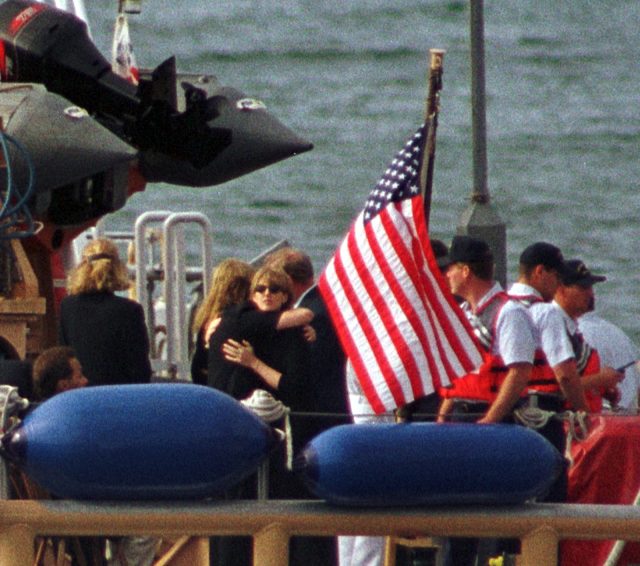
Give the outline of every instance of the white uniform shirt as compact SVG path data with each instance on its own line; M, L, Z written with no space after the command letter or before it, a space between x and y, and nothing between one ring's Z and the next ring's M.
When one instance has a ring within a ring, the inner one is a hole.
M501 356L503 361L506 366L516 363L533 363L534 355L537 343L537 338L534 325L525 307L516 301L510 300L504 304L499 313L497 318L493 343L493 353ZM482 297L477 306L477 310L481 310L487 302L503 289L497 281L492 288Z
M590 311L578 319L579 328L587 342L597 350L603 366L620 367L632 361L639 359L639 349L624 332L617 326ZM621 395L618 407L625 409L636 409L638 405L638 390L640 386L640 374L635 364L625 369L625 377L618 385Z
M554 367L563 362L575 358L575 354L567 330L573 333L576 329L576 324L557 303L548 303L540 301L532 304L528 310L537 332L538 344L544 353L550 366ZM540 298L540 294L531 286L521 283L514 283L509 290L509 294L517 297L533 295Z

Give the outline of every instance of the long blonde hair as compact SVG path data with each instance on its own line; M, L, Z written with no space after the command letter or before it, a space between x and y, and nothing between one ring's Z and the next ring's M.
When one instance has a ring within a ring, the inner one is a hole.
M219 263L214 269L211 276L211 282L209 291L199 307L194 318L193 331L197 332L207 323L220 316L227 306L240 303L248 299L249 290L252 276L255 270L250 264L235 258L227 258Z
M106 239L97 239L88 243L83 250L81 263L68 275L67 290L70 295L92 292L114 292L128 289L130 284L126 267L120 259L117 246L113 241Z

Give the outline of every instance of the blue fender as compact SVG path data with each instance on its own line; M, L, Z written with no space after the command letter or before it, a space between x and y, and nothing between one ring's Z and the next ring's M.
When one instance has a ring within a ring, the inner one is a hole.
M563 458L546 438L522 426L505 425L411 423L397 424L342 425L325 431L310 442L296 459L295 468L315 495L333 504L359 506L380 506L482 504L515 504L545 494L563 468Z
M101 386L72 390L52 397L27 415L21 424L2 438L4 450L34 480L57 497L82 499L137 500L203 498L221 493L254 472L277 442L272 429L230 396L211 388L190 384L153 384Z

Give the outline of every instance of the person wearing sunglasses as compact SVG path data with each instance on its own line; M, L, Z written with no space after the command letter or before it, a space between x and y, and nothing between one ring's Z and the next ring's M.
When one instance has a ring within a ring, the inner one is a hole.
M310 376L308 358L308 343L305 337L305 329L313 317L312 311L306 308L290 309L293 297L291 278L283 271L266 266L261 268L254 274L249 293L249 300L240 305L233 306L224 311L218 326L209 339L209 378L212 385L239 400L247 399L257 390L267 391L276 401L280 401L293 412L307 412L313 407L309 392ZM268 497L272 499L308 498L308 493L293 473L285 469L284 446L270 457ZM243 565L251 563L251 537L224 537L215 542L216 565ZM294 453L310 440L306 432L304 418L295 415L290 416ZM256 482L253 476L226 494L227 498L256 498ZM293 538L291 549L291 564L314 564L312 553Z
M297 398L297 386L290 384L282 371L267 371L263 365L259 365L259 372L249 367L248 355L250 351L273 370L270 364L275 359L275 365L287 368L290 364L286 360L297 360L297 350L306 350L305 340L313 340L316 336L309 324L313 318L313 313L310 309L302 307L291 309L292 294L290 278L283 271L263 267L254 274L246 301L230 306L223 311L221 317L213 322L215 329L210 335L208 341L208 357L209 385L226 393L239 400L247 398L255 389L265 389L277 398L284 397L283 402ZM283 344L287 345L291 340L302 343L301 347L283 355ZM251 363L258 365L252 358Z

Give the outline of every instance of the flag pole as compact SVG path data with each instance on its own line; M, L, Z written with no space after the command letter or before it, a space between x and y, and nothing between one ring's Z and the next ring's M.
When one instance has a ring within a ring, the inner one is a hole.
M442 88L443 60L446 49L429 49L430 58L427 97L425 103L425 122L427 126L426 133L427 137L420 170L420 189L424 204L425 218L428 225L431 205L432 190L435 156L437 121L439 110L440 92Z

